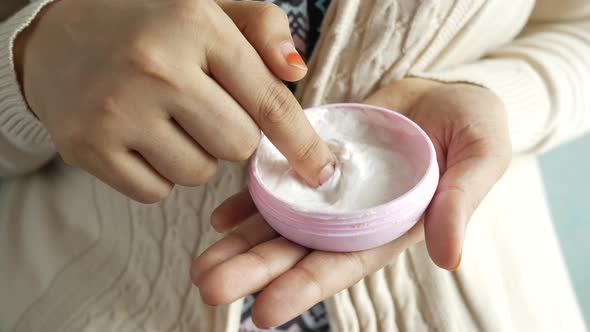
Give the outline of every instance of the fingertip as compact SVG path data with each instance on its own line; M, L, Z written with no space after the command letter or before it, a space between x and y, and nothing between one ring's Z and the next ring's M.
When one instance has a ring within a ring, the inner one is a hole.
M216 306L220 305L221 303L210 290L206 287L198 287L200 297L201 297L202 302L209 306L215 307Z
M282 41L284 42L274 43L271 48L261 53L260 54L264 62L273 74L282 81L291 82L296 82L304 78L308 71L306 63L294 46L292 41Z
M307 66L304 60L295 47L292 41L285 41L280 43L279 47L280 54L283 59L281 62L281 68L278 68L278 70L273 70L278 77L282 80L292 82L301 80L306 74L308 70Z
M441 268L451 271L456 270L460 264L466 224L466 219L457 204L453 202L443 194L435 196L425 216L425 235L427 250L433 262Z
M199 288L201 287L205 274L212 269L223 260L216 253L217 242L198 256L193 259L190 272L191 276L191 280L194 285Z
M260 328L269 328L281 325L291 320L312 307L316 303L322 300L322 296L317 293L317 285L313 284L307 279L299 274L293 274L293 270L276 279L263 290L257 297L252 309L252 319L256 326Z
M230 1L222 3L222 8L236 24L246 38L262 58L267 67L271 70L276 77L284 81L294 82L302 79L307 72L307 67L304 60L296 49L292 37L289 25L289 18L281 8L274 4L267 2L243 2Z
M269 310L269 306L265 306L265 301L259 296L254 303L252 309L252 320L255 326L256 326L260 329L270 329L274 327L279 324L275 318L276 318L273 310ZM265 294L263 292L261 295Z
M218 306L219 305L210 302L207 296L202 293L204 293L202 289L198 288L197 289L198 293L202 303L204 303L207 307L212 308L214 308Z
M214 230L219 233L223 233L229 231L237 226L257 211L257 207L252 200L248 190L243 190L232 196L227 199L216 208L212 213L210 219L210 223Z
M200 288L202 278L206 271L213 266L212 260L209 256L207 250L200 255L193 259L190 270L190 275L192 283L198 288Z
M145 190L139 191L133 191L128 194L132 199L140 203L148 205L155 204L163 200L170 195L174 187L173 183L163 180L158 186L154 186Z
M191 265L190 274L190 276L191 280L194 286L199 287L199 285L201 274L197 261L197 259L194 259Z
M462 253L461 255L460 253L459 258L455 266L449 269L449 271L453 272L457 270L460 266L462 257Z
M216 306L224 304L231 302L225 287L223 285L223 279L219 279L218 273L212 271L200 276L199 283L197 284L199 289L199 294L204 303L211 306Z
M318 135L314 130L313 134L317 136L312 141L307 150L299 154L295 154L295 157L289 160L294 160L293 165L298 174L312 187L318 187L329 181L333 177L336 172L336 158L326 143Z
M459 268L461 260L463 239L455 237L436 236L433 233L438 231L431 229L433 228L425 228L427 250L433 262L439 267L446 270L453 271Z
M431 241L427 240L427 248L430 256L433 262L439 267L446 270L453 271L457 270L459 268L461 261L461 255L460 250L454 250L451 248L444 246L446 245L435 244Z
M222 206L218 206L212 213L210 219L210 223L212 227L216 232L221 233L225 232L226 230L224 227L223 219L223 215L221 211L220 213L220 207Z
M294 167L297 173L310 187L317 188L328 181L333 176L335 167L333 163L329 163L323 167L319 173L315 172L316 173L310 173L307 169L303 169L303 170L299 167Z
M319 178L319 184L320 186L329 181L335 173L335 164L334 162L330 162L320 171Z

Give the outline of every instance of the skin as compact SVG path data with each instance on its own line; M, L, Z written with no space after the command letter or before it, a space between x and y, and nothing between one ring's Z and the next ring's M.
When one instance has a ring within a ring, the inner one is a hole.
M247 192L242 192L228 199L212 214L211 224L220 232L231 231L226 237L211 246L192 263L192 279L205 303L215 305L230 303L246 295L262 289L253 307L253 319L256 325L263 328L279 325L300 314L315 304L356 283L362 278L392 262L403 250L425 239L431 259L443 269L454 270L459 267L466 225L474 211L491 188L503 174L510 162L511 150L505 109L498 97L484 88L465 84L447 84L421 79L405 79L393 83L372 95L365 102L399 111L418 123L434 142L441 174L439 186L422 220L403 236L383 246L365 251L349 253L335 253L310 250L282 238L268 226L258 212Z
M280 8L267 3L199 0L148 1L142 0L60 0L45 8L31 27L19 35L15 47L15 65L28 105L49 132L63 160L70 165L81 167L129 197L144 203L154 203L166 197L175 184L193 186L204 184L215 174L218 160L238 161L247 159L257 147L262 130L310 185L315 186L328 179L333 166L333 156L307 120L299 104L281 80L296 81L304 76L307 69L293 46L287 17Z

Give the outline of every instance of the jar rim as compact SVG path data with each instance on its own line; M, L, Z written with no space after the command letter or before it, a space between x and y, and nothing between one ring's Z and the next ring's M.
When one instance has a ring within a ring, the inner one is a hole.
M357 103L337 103L308 108L304 111L312 111L316 109L340 109L376 111L399 118L416 130L422 140L428 145L428 165L424 172L409 190L387 202L366 208L347 211L333 211L327 212L320 209L306 209L286 201L275 195L265 186L260 177L256 164L258 150L254 153L249 163L249 178L248 185L251 195L258 195L257 191L262 191L265 197L264 199L266 207L281 213L285 217L291 215L295 221L302 217L311 218L320 223L324 219L331 221L337 219L339 223L358 223L359 217L365 222L367 217L374 217L380 219L380 216L393 210L401 208L407 201L417 199L413 196L420 196L418 191L423 190L430 200L437 186L439 174L436 153L433 143L423 129L413 121L402 114L382 107Z

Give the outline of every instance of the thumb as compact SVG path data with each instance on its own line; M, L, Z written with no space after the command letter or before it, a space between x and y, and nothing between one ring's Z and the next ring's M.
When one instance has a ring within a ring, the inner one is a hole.
M432 93L436 92L435 96L452 96L451 91L438 89L443 83L419 79L404 79L392 83L368 98L365 102L392 109L409 116L420 125L431 138L435 144L440 169L443 173L436 192L424 216L424 227L427 249L434 263L443 268L450 270L457 269L461 261L462 250L467 224L480 203L502 175L510 162L511 151L507 126L498 124L507 124L503 105L486 101L479 93L472 96L485 105L487 112L456 112L460 108L482 107L472 103L462 105L460 101L432 97ZM420 113L422 109L435 110L429 113ZM470 95L468 90L461 95L466 98ZM458 121L452 126L449 119ZM460 121L456 120L460 116L467 117ZM482 114L489 116L482 119ZM423 114L417 119L417 114Z
M277 6L271 3L249 1L245 2L239 1L223 1L219 4L226 14L230 17L246 38L259 54L267 66L279 79L286 81L297 81L302 79L307 72L307 67L304 61L295 48L289 26L289 21L287 15Z
M495 183L502 175L510 158L506 155L488 153L484 155L475 155L467 157L448 167L442 176L436 193L425 215L425 238L428 251L432 259L438 266L452 271L458 268L461 261L462 249L467 223L480 203ZM504 159L500 163L499 159Z

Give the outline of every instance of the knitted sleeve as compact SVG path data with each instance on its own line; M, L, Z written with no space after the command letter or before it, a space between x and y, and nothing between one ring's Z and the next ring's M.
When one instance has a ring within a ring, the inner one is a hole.
M491 52L479 61L450 68L414 75L449 82L465 82L481 85L494 91L503 101L507 109L512 142L515 152L539 152L576 137L590 129L590 2L586 0L539 0L526 27L517 38L507 45Z
M52 0L41 0L32 2L4 21L0 22L0 177L24 174L40 167L48 161L56 154L49 135L43 126L29 110L23 96L15 73L13 59L13 43L18 33L28 26L42 8ZM5 5L0 3L0 7Z

